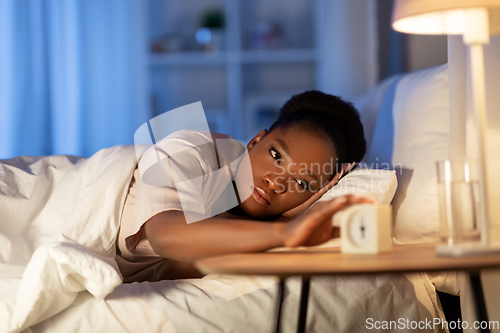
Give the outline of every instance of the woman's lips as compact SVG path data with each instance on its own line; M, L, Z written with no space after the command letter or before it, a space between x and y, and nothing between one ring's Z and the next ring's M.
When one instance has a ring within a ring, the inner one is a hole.
M262 189L258 187L254 187L254 189L252 193L252 197L260 204L265 205L270 205L271 203L271 199L269 195Z

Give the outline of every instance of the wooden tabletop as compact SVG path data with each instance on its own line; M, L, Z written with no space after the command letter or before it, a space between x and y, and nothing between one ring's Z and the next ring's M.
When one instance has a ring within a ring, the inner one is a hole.
M203 259L195 263L196 267L204 273L215 273L257 275L276 275L284 277L295 275L307 276L329 274L361 274L454 270L476 271L482 269L500 267L500 254L495 254L454 257L440 257L436 255L436 244L409 244L404 245L394 245L392 251L375 255L352 255L340 253L340 248L309 249L259 253L225 255Z

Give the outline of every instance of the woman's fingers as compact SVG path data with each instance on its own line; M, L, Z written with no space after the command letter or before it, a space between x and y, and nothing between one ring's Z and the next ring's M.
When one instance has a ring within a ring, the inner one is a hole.
M345 175L355 166L356 162L352 162L352 163L343 165L341 171L335 176L338 176L334 185Z
M351 195L340 197L330 201L326 201L317 203L313 208L315 209L311 211L311 217L321 219L325 219L331 217L335 213L341 209L356 203L373 203L374 201L370 198L363 196Z
M342 177L346 174L355 166L355 162L353 162L349 164L344 164L339 172L323 187L312 196L317 198L315 199L318 199L330 189L338 183Z
M342 177L346 174L355 166L355 162L351 162L353 163L343 165L340 172L339 172L324 186L319 190L312 195L305 203L307 203L308 207L318 200L320 198L329 190L335 186Z

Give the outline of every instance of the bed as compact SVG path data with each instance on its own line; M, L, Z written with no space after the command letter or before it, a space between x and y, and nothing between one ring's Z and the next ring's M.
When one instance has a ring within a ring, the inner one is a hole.
M87 159L72 156L20 157L0 162L0 332L260 332L268 330L272 320L272 303L278 281L272 277L213 275L198 279L123 284L115 260L115 244L122 207L136 161L132 146L106 148ZM324 198L351 193L364 193L394 204L394 242L436 242L438 234L438 210L433 177L428 175L436 157L448 148L446 127L441 126L449 121L447 65L438 67L390 78L365 95L354 101L361 112L370 146L365 161L365 168L347 176ZM457 291L455 274L430 275L422 273L334 277L316 277L312 279L307 332L357 332L366 330L366 321L396 321L401 318L411 321L425 321L444 317L435 288L453 293ZM298 279L288 279L283 317L283 332L295 331L300 287ZM394 166L397 171L377 170ZM396 174L400 185L395 192ZM440 326L429 331L444 331ZM339 245L334 241L324 246Z

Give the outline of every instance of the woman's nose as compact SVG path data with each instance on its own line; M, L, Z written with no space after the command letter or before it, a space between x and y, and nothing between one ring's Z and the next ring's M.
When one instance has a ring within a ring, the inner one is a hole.
M264 181L268 184L269 188L269 189L278 194L282 194L286 192L286 183L283 176L281 176L273 174L268 174L264 177Z

